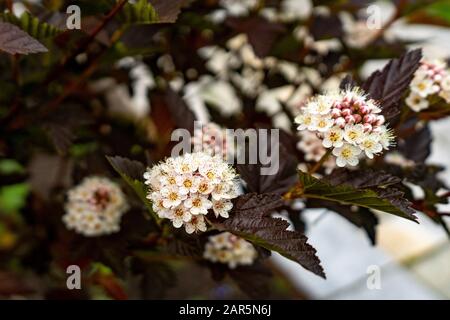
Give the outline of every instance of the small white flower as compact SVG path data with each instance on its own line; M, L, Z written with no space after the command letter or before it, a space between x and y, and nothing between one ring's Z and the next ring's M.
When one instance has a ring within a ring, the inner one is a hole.
M379 153L382 152L383 148L382 144L379 142L380 138L378 134L373 133L363 138L362 142L360 144L361 149L363 150L368 158L372 159L374 155Z
M412 91L408 97L407 97L405 101L406 103L413 111L418 112L424 109L428 109L429 103L427 99L413 92Z
M313 117L311 114L307 113L302 113L295 118L295 122L299 125L297 129L300 130L309 129L313 124Z
M346 125L344 129L344 139L348 142L355 145L359 143L360 143L364 136L364 129L363 125L359 124L355 124L357 125Z
M192 218L187 222L185 224L185 231L189 234L191 234L198 231L204 232L208 229L207 228L204 217L201 215L194 216L190 217Z
M183 190L179 189L175 184L175 186L171 186L162 188L161 190L161 194L163 197L163 204L164 208L174 208L181 204L182 201L186 199L187 195L187 193L180 193L185 190Z
M175 178L176 183L180 190L183 194L186 194L190 192L192 193L196 193L198 189L198 186L201 180L199 177L196 177L191 174L188 174L184 175L180 175Z
M332 128L329 131L325 132L323 142L322 141L323 146L327 148L336 147L341 147L343 144L343 136L344 132L343 131L340 127L336 126Z
M169 216L172 221L173 225L175 228L179 228L185 223L191 220L192 215L191 214L185 207L181 205L172 210L170 215L171 216Z
M227 200L219 200L217 201L213 201L212 206L214 212L216 216L216 217L220 216L224 218L228 218L229 216L228 212L232 209L233 205L231 201Z
M411 83L411 91L417 94L423 98L427 97L427 96L436 92L436 88L432 80L431 80L427 78L415 78Z
M205 197L200 195L194 195L184 201L184 206L189 209L190 213L193 215L198 215L200 214L205 215L209 212L208 211L212 206L212 202Z
M442 80L441 78L440 85L443 91L450 91L450 74L446 75Z
M313 118L313 121L312 128L320 132L325 132L329 130L334 124L334 120L328 117L322 116L317 116Z
M447 102L445 103L450 103L450 91L440 91L439 96L445 100Z
M361 149L350 144L346 143L341 147L332 150L333 155L337 157L336 160L336 164L340 167L344 167L348 164L352 166L356 166L359 162L358 157L361 152Z
M332 105L332 100L330 97L322 95L317 98L318 99L312 102L313 103L308 104L308 111L312 114L326 115L330 112Z

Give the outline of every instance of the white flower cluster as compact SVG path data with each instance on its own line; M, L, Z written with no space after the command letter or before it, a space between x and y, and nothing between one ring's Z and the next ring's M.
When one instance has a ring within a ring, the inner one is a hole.
M339 167L343 167L347 165L356 166L359 162L359 157L362 151L368 158L372 159L375 154L381 153L383 149L388 149L392 143L393 137L391 130L384 125L385 120L383 116L378 114L382 111L374 100L368 98L360 88L353 88L316 96L309 100L294 121L299 124L298 130L308 130L317 133L318 137L322 140L322 145L326 148L332 148L332 153L336 158L336 163Z
M258 11L260 15L271 21L291 22L307 18L311 14L312 6L310 1L286 0L281 0L279 4L279 9L275 6L267 6ZM249 15L252 11L256 11L263 1L257 0L220 0L219 4L221 8L211 13L209 17L214 23L222 23L228 16L237 17Z
M411 92L404 102L414 111L417 112L428 108L430 104L429 97L433 95L437 94L448 103L450 103L450 73L448 72L446 62L436 60L432 62L422 61L420 66L414 75L414 78L410 85Z
M66 213L63 217L63 221L68 229L71 229L85 236L97 236L114 233L119 231L121 218L129 207L127 202L125 196L119 186L107 178L94 176L85 178L80 184L68 191L68 200L65 206Z
M204 258L214 263L218 262L223 264L227 264L229 268L233 269L240 265L251 265L257 257L257 253L253 245L247 241L229 232L225 232L212 236L210 236L205 246L204 254Z
M233 205L230 200L238 196L238 187L237 174L219 155L212 156L202 152L190 153L174 158L170 158L146 171L144 175L145 182L149 187L148 199L152 201L154 210L160 218L170 219L175 228L185 227L185 231L190 234L197 231L205 232L207 228L205 217L211 209L217 217L228 218Z
M218 155L222 156L225 160L229 152L227 143L226 138L226 131L214 122L210 122L205 125L202 125L201 130L194 130L194 134L191 140L193 147L193 152L202 152L206 153L211 156Z

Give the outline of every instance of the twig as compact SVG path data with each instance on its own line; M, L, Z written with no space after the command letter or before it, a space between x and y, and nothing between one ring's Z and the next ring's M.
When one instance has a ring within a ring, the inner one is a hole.
M91 43L96 37L106 26L115 16L123 7L129 0L122 0L117 3L99 24L95 28L87 38L83 41L79 43L78 47L51 72L49 74L43 84L46 85L53 81L56 77L60 75L69 62L75 59L78 55L86 50Z

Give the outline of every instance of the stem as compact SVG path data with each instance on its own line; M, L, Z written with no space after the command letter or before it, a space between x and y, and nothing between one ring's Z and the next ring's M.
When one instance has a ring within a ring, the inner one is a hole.
M327 151L321 158L308 172L310 174L312 174L316 172L328 158L332 151L332 149L328 149Z

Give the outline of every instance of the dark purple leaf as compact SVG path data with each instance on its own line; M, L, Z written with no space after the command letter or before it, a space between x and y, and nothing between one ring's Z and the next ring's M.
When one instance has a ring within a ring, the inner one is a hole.
M376 71L363 83L362 87L370 96L372 98L379 101L382 113L386 118L387 120L391 120L400 113L399 102L410 83L422 57L421 48L408 52L397 59L393 59L380 71Z
M1 50L13 55L16 54L21 54L40 53L48 51L46 47L42 45L39 41L35 39L25 32L16 26L12 24L4 22L0 22L0 50Z

